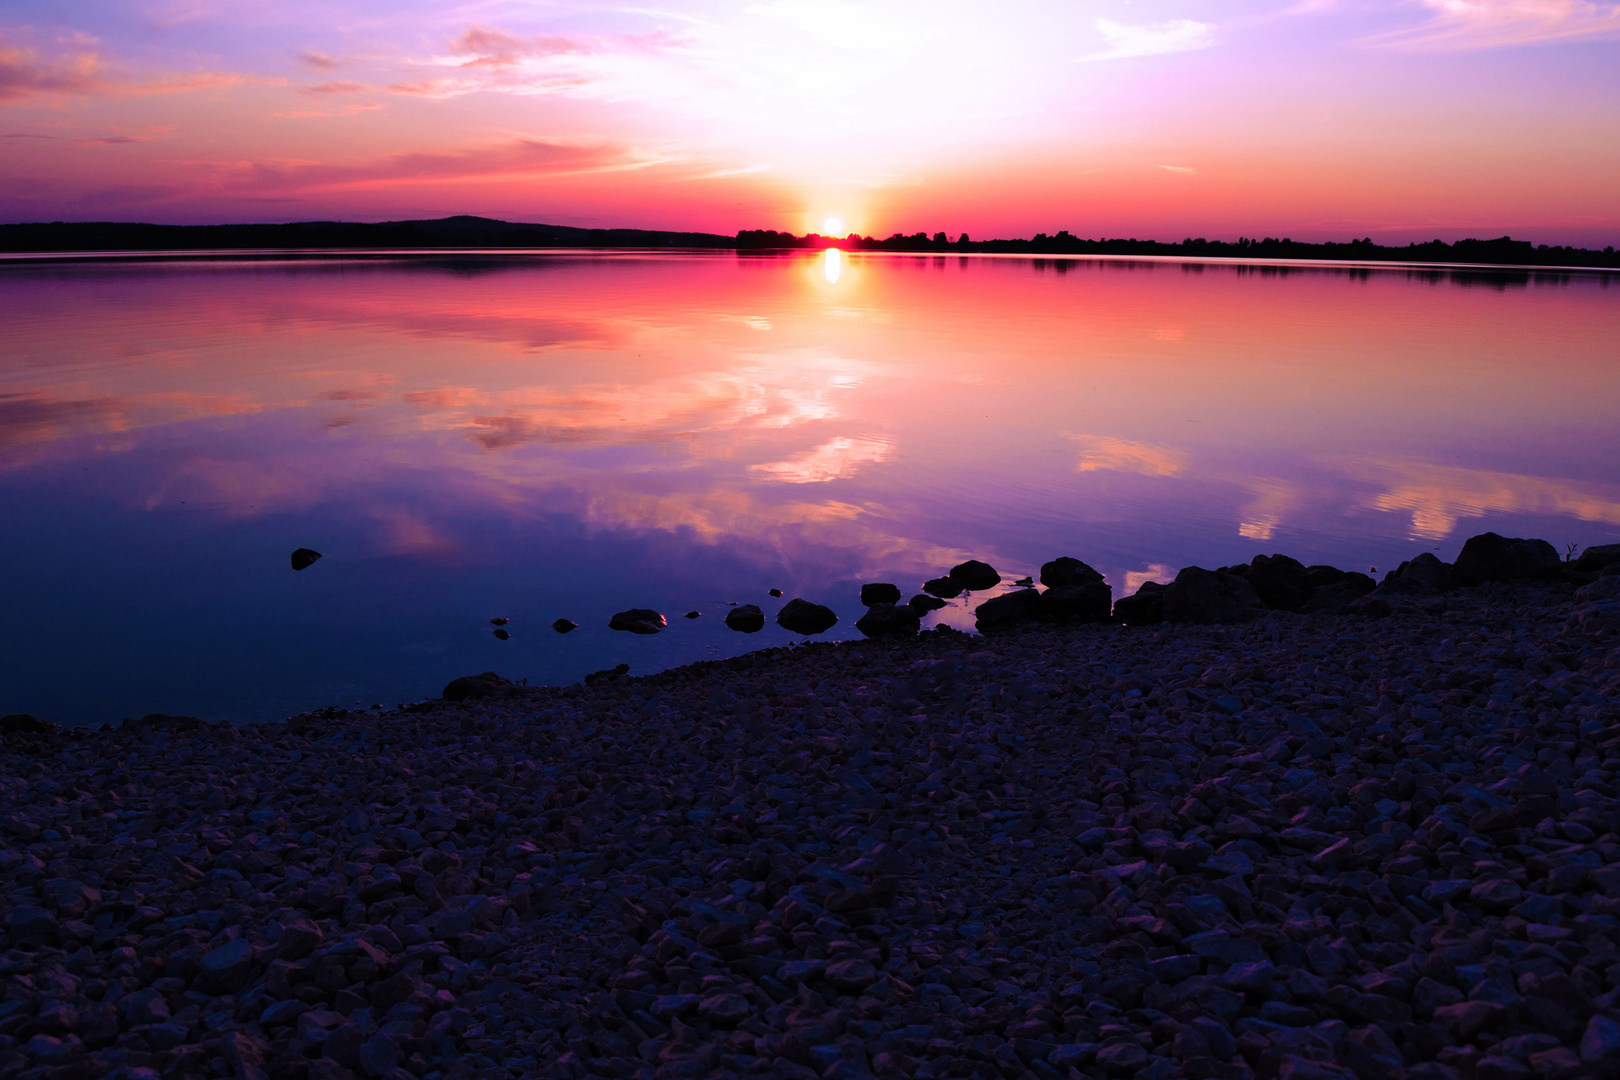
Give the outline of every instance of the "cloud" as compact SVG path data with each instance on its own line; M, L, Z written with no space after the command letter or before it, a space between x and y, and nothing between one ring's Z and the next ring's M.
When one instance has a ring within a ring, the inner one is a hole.
M448 153L410 152L372 163L353 165L301 162L259 162L237 170L232 180L238 186L280 190L349 189L452 180L469 181L626 169L656 163L636 156L624 148L607 145L590 146L532 139L517 139L483 147Z
M1197 174L1197 169L1193 167L1166 165L1160 165L1159 168L1173 173L1182 174Z
M459 67L482 67L498 69L515 67L526 60L573 53L582 53L592 51L580 42L563 36L543 35L531 37L521 37L500 30L480 27L470 27L450 45L459 60Z
M118 135L101 138L77 140L74 145L86 146L97 145L114 145L150 141L155 136L143 136Z
M1066 434L1065 437L1081 445L1081 454L1076 466L1077 472L1108 471L1132 472L1150 476L1172 476L1182 472L1186 465L1186 453L1173 448L1102 435L1088 434Z
M879 463L886 459L891 451L891 444L883 438L861 438L837 437L792 459L780 462L752 465L752 469L769 474L777 480L788 483L818 483L847 478L861 470L865 465Z
M306 86L303 91L308 94L327 95L337 95L361 93L370 89L363 84L350 81L335 81Z
M83 49L51 58L42 58L32 49L10 44L0 37L0 101L14 101L38 95L82 95L96 92L105 86L104 66L100 55L93 50Z
M333 70L337 65L334 58L326 54L306 49L299 54L299 59L305 64L319 70Z
M1433 13L1430 19L1418 25L1364 39L1364 44L1411 49L1464 49L1550 43L1577 39L1620 36L1620 3L1585 0L1417 0Z
M1118 59L1190 51L1206 48L1213 44L1213 25L1186 19L1174 20L1150 25L1132 26L1099 19L1096 24L1109 46L1108 51L1085 57L1086 60Z

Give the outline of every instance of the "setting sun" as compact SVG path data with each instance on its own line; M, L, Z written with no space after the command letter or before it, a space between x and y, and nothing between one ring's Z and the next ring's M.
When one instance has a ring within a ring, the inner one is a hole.
M821 231L822 235L835 237L843 235L844 229L844 223L841 218L834 216L829 216L822 221Z

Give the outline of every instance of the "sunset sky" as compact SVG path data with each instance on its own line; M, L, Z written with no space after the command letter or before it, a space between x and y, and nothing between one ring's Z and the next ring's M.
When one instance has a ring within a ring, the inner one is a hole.
M888 233L943 230L986 238L1067 229L1080 236L1349 238L1369 235L1383 242L1499 235L1588 246L1620 243L1620 4L1595 0L881 0L673 0L651 7L489 0L461 3L410 0L10 0L0 11L0 220L290 221L323 218L378 220L468 214L563 224L733 231L759 227Z

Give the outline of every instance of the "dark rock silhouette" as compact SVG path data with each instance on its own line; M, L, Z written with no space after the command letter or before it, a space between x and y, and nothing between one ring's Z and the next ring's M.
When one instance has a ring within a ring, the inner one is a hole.
M495 626L504 626L509 625L510 619L506 617L496 617L489 620L490 623Z
M1243 578L1235 574L1193 566L1182 569L1164 592L1163 611L1164 619L1169 622L1224 623L1247 621L1263 613L1266 609L1252 585Z
M1164 622L1164 593L1167 587L1164 583L1148 581L1143 583L1134 595L1120 598L1115 604L1113 613L1115 620L1131 625L1149 625Z
M1306 577L1309 588L1313 591L1322 587L1342 581L1346 576L1346 572L1335 567L1317 564L1306 567Z
M773 588L768 590L769 595L774 598L779 598L783 595L783 591L777 588Z
M552 623L552 627L558 634L566 634L578 628L578 624L566 618L559 618Z
M299 548L292 553L290 559L292 570L300 571L310 566L323 557L321 553L307 548Z
M922 614L948 606L945 601L923 593L916 594L908 601L908 605Z
M941 577L926 581L922 587L925 592L934 596L947 599L958 597L964 590L964 585L949 577Z
M691 620L701 617L701 612L694 610L685 613L684 618Z
M952 568L948 576L966 590L980 591L994 587L1001 582L1001 576L993 567L986 563L976 560L969 560Z
M1033 589L1019 589L986 600L975 609L976 624L981 631L1006 626L1034 619L1040 602L1040 594Z
M460 701L479 698L507 696L517 689L512 682L490 670L479 674L460 677L447 684L441 695L445 700Z
M509 640L510 634L507 630L498 627L492 631L493 636L500 640Z
M901 592L897 585L886 583L869 583L862 585L860 592L860 602L865 606L869 607L879 604L898 605L901 598Z
M1274 554L1269 557L1262 555L1255 556L1245 577L1266 607L1274 610L1299 611L1309 598L1312 590L1309 580L1309 572L1303 564L1286 555Z
M1028 575L1016 579L1012 584L1018 587L1023 588L1032 587L1035 583L1034 578Z
M1339 579L1317 587L1300 610L1306 614L1342 612L1357 600L1376 589L1376 582L1365 574L1340 572Z
M1397 568L1387 574L1377 589L1381 596L1398 595L1411 596L1434 595L1447 591L1454 586L1453 566L1443 562L1431 553L1425 552L1412 559L1401 563Z
M613 614L608 624L610 629L645 635L656 634L667 626L667 621L662 614L651 609L630 609Z
M1563 563L1550 543L1540 539L1506 538L1492 531L1469 538L1465 543L1453 567L1454 576L1460 584L1477 584L1489 581L1506 581L1557 577L1562 572Z
M1081 584L1063 585L1051 588L1041 593L1035 616L1042 621L1060 623L1088 623L1109 621L1112 608L1112 589L1105 581L1097 580Z
M612 668L599 671L588 674L584 677L584 683L589 685L616 680L627 675L630 669L628 664L622 663Z
M916 634L920 625L920 613L910 606L890 603L877 603L872 605L854 625L865 637L872 638Z
M787 603L776 615L776 623L789 631L808 636L821 633L838 623L838 617L826 606L812 603L801 598L795 598Z
M60 725L53 722L41 720L29 714L10 714L0 718L0 733L47 734L51 734L60 730Z
M1049 588L1083 585L1104 580L1104 576L1093 568L1081 561L1071 557L1060 557L1043 564L1040 570L1040 583Z
M196 731L204 729L207 725L200 718L192 716L153 713L144 715L138 719L125 719L121 726L122 730L141 730L146 729L176 731Z
M727 613L724 623L731 630L744 633L757 633L765 627L765 617L763 612L757 605L748 604L737 607Z
M1596 573L1613 564L1620 563L1620 543L1586 548L1573 563L1573 569L1583 573Z

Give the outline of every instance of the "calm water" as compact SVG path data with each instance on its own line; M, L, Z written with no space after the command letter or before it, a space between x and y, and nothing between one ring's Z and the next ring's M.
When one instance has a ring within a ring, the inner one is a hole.
M857 256L636 255L0 266L0 599L0 710L91 724L156 711L253 721L325 705L418 700L457 675L488 669L536 683L567 682L622 661L638 672L789 641L781 629L739 636L721 625L728 600L773 607L768 588L830 604L844 619L830 636L852 636L860 581L891 580L910 591L964 557L987 558L1010 579L1061 553L1090 561L1121 591L1190 563L1218 565L1276 551L1366 571L1430 549L1450 560L1467 536L1488 529L1579 545L1620 541L1620 278L1121 262ZM650 605L672 617L668 631L648 639L607 630L608 615ZM299 574L287 559L301 545L326 557ZM565 638L548 628L561 615L583 624ZM510 641L491 636L494 616L510 617ZM936 617L971 625L961 603Z

